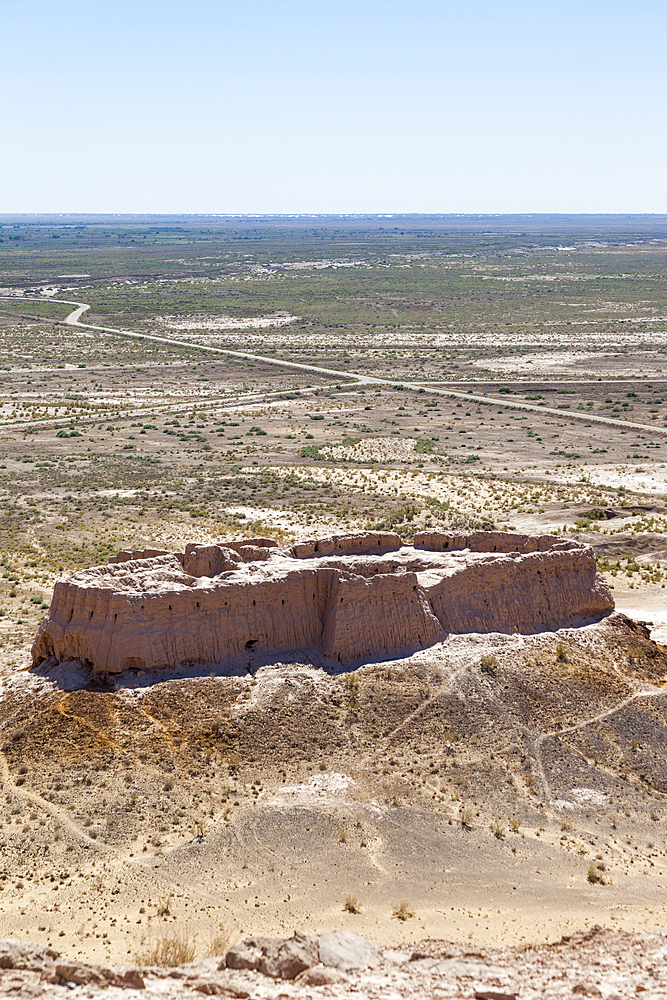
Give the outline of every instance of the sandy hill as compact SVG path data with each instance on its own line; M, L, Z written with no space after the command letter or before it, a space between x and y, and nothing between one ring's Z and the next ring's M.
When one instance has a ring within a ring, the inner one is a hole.
M169 935L180 934L202 955L249 935L347 928L387 946L422 937L496 944L552 939L592 923L643 930L663 920L667 865L664 824L667 656L643 627L614 612L596 621L527 634L505 632L447 633L425 648L348 667L318 663L306 656L274 657L251 672L199 666L96 674L78 663L46 660L5 680L0 701L2 781L0 933L55 947L74 958L108 962L132 962Z

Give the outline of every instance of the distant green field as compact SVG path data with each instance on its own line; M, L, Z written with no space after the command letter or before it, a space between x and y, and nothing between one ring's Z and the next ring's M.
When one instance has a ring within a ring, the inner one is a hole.
M0 552L19 553L26 564L49 573L101 560L116 547L176 547L191 539L248 532L285 538L315 531L377 526L394 528L408 537L425 527L511 526L521 516L543 517L545 530L574 530L580 522L604 536L605 524L587 520L588 505L602 510L631 492L648 509L659 495L652 532L663 531L661 454L667 447L667 217L358 217L304 218L144 217L0 217L0 347ZM72 307L43 297L55 288L57 298L91 304L82 323L171 339L171 344L59 323ZM11 606L12 579L0 585L0 611ZM389 380L385 386L362 381L369 376Z
M360 340L380 336L388 342L435 334L473 351L477 341L554 346L590 334L599 340L623 340L630 323L634 339L652 341L657 322L667 314L667 220L661 217L534 217L483 218L415 217L299 220L133 217L27 221L0 216L0 284L16 288L57 282L92 304L94 314L123 323L151 323L157 316L254 318L280 312L299 317L294 326L310 338L325 337L327 349L352 333Z

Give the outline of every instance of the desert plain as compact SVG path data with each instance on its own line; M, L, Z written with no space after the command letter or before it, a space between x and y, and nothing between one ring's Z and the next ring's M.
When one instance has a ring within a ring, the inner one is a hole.
M484 948L541 945L593 926L642 934L666 923L667 445L667 221L659 217L336 218L4 217L0 219L0 665L0 936L33 941L83 961L151 965L167 942L180 943L183 958L215 956L245 937L347 929L398 951L427 938ZM460 633L410 655L330 671L298 654L244 672L188 669L92 678L71 664L48 670L32 665L31 647L58 578L107 562L118 550L167 549L265 536L282 545L341 532L393 531L408 542L422 531L500 530L553 535L590 544L617 611L589 624L534 634Z

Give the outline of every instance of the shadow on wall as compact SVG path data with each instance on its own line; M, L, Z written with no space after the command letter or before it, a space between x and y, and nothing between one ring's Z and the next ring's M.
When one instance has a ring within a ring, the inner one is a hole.
M153 551L120 554L111 564L83 571L56 584L52 604L33 645L33 668L61 684L143 686L168 676L245 675L272 663L307 662L334 674L367 663L400 658L443 642L449 633L533 633L592 623L614 608L611 593L598 573L591 547L549 536L534 537L498 532L477 532L467 537L425 531L408 547L393 533L369 532L301 542L283 550L263 538L224 545L188 546L182 555Z

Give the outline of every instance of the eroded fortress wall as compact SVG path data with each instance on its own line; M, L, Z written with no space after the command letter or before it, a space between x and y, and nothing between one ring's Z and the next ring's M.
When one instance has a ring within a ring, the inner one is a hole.
M312 657L346 664L413 652L443 640L449 632L536 632L593 619L614 608L612 596L597 570L592 549L579 543L546 536L536 538L500 532L477 532L467 537L427 531L416 536L414 546L404 546L397 534L370 532L306 541L282 550L266 538L218 546L189 545L183 554L119 553L115 563L86 570L56 584L52 605L33 646L33 661L78 659L104 674L132 668L167 669L193 663L217 667L295 650L307 650Z

